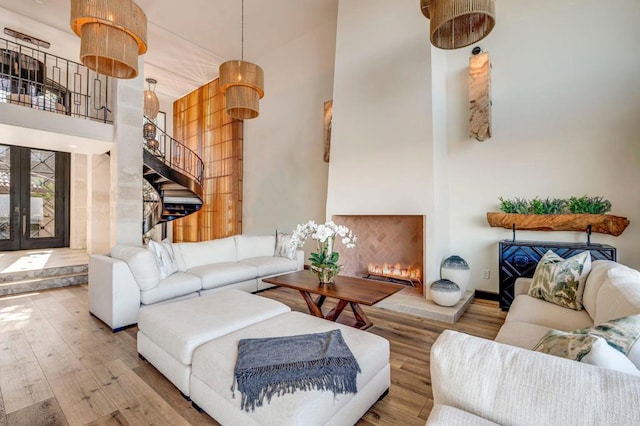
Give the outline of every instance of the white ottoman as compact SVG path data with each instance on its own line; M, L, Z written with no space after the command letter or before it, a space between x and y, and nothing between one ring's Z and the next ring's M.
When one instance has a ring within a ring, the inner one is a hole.
M229 289L199 297L155 306L150 306L140 311L138 320L137 349L139 354L147 360L179 389L187 398L189 395L189 380L191 372L192 354L197 347L216 338L250 325L291 311L289 307L277 301L247 293L239 290Z
M385 339L370 333L298 312L290 312L255 324L219 338L196 349L193 355L190 397L192 401L223 425L326 425L354 425L378 399L385 394L390 385L389 342ZM274 397L267 403L251 412L240 410L241 394L237 391L234 399L231 390L239 340L245 338L259 338L295 335L328 331L340 328L344 339L356 358L362 371L357 377L357 394L334 394L329 391L301 391Z

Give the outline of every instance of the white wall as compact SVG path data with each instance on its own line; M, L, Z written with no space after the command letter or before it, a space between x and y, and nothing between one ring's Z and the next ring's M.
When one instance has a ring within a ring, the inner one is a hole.
M438 139L434 142L430 55L427 26L416 1L353 0L340 2L339 6L334 86L334 107L331 155L326 212L329 219L332 215L373 214L426 214L425 275L431 282L438 272L442 247L448 240L447 229L440 224L447 218L446 214L436 215L436 200L445 198L437 207L446 209L446 194L441 188L446 186L446 179L436 182L434 176L442 174L442 169L435 168L433 163L441 163L445 148L436 149L434 145L445 143L446 129L438 128ZM439 87L440 93L444 91L443 82Z
M497 241L511 237L510 230L488 227L485 216L487 211L498 211L499 197L564 197L587 195L602 195L613 203L612 213L628 217L632 223L620 237L592 234L592 242L611 244L618 248L618 261L640 269L639 225L640 221L640 192L636 189L640 179L640 83L640 60L637 43L640 38L640 3L635 0L623 0L607 3L591 0L579 1L579 13L575 8L576 2L565 0L542 4L523 0L497 2L497 24L493 32L478 44L492 57L493 138L483 143L468 139L468 107L467 70L471 47L446 53L447 100L451 209L451 247L469 262L476 287L491 291L498 291L498 268ZM517 239L580 242L586 241L586 234L574 232L541 232L519 231ZM491 280L481 280L481 270L491 270Z
M421 14L415 1L352 0L340 2L335 67L333 137L326 214L427 214L426 281L438 278L441 259L456 253L469 261L475 288L498 292L498 241L511 237L511 231L487 226L486 211L498 211L499 197L564 197L601 194L613 203L613 213L630 218L631 224L620 238L594 234L591 241L617 246L619 261L640 269L640 248L637 244L640 218L640 195L636 187L640 179L640 148L636 139L640 131L640 57L635 46L640 37L640 28L635 22L640 15L640 3L632 0L618 1L605 12L601 2L590 0L580 2L580 13L576 13L569 0L540 4L517 0L497 3L497 24L492 34L478 44L492 56L493 138L483 143L468 138L468 60L473 46L449 52L429 47L428 21ZM517 239L580 242L587 240L583 233L519 231ZM490 270L490 280L481 280L482 270Z
M263 68L265 76L265 96L260 102L260 116L244 122L244 151L243 232L247 234L261 234L274 233L276 229L289 233L297 224L312 219L323 222L325 214L327 176L328 164L323 161L323 126L324 102L332 98L337 1L334 8L328 11L323 25L310 29L304 36L293 40L267 55L260 56L251 52L251 42L245 39L245 59L257 63Z

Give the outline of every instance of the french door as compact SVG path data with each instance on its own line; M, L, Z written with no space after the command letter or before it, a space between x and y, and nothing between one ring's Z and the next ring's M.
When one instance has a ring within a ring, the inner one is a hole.
M16 146L0 145L0 251L13 250L62 247L69 246L69 189L70 155L66 153Z

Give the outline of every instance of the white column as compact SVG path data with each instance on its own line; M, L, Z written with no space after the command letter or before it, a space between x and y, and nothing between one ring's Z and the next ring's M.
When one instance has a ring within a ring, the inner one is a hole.
M110 157L107 153L100 155L89 155L87 161L87 186L88 190L87 205L88 216L87 219L87 253L91 254L96 253L109 253L111 247L110 230Z
M71 179L70 202L70 230L69 247L73 249L83 249L87 248L87 228L88 190L87 155L73 153L71 156L71 164L70 173Z
M143 61L139 57L139 73L137 78L125 80L121 79L116 81L114 99L114 148L111 152L111 209L110 213L111 231L111 246L117 244L142 245L142 169L143 165L142 152L142 132L143 112L144 70Z

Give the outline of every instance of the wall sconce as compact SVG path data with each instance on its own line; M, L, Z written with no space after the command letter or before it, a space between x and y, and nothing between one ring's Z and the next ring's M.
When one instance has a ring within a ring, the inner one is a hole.
M492 136L491 120L491 92L490 75L491 67L489 53L487 52L482 53L482 49L475 47L469 60L469 109L470 137L474 138L479 141L484 141L488 139Z

